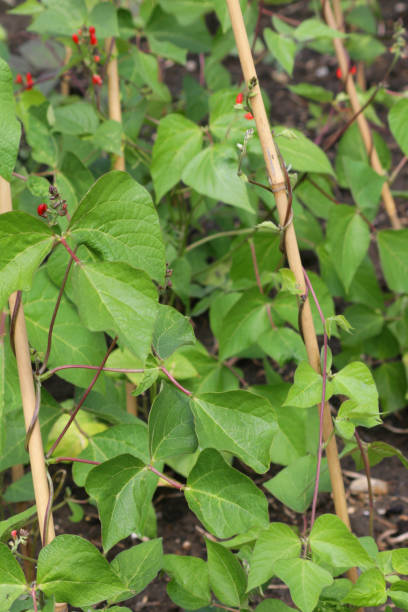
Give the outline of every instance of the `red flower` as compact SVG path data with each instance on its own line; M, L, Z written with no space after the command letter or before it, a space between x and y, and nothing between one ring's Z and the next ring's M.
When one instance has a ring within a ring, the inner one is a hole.
M11 537L12 535L13 539L16 539L17 535L17 530L12 530L11 533Z
M100 56L98 55L94 55L93 58L96 63L99 63L100 61Z
M37 210L37 214L40 216L44 216L47 211L47 205L46 203L42 203L38 205Z
M15 81L16 84L21 84L23 83L23 79L21 74L19 72L16 76Z
M241 104L242 103L244 98L243 93L238 93L236 97L235 103L237 104Z
M77 30L78 35L82 35L82 29L81 28Z
M245 119L250 120L254 119L253 115L251 115L253 114L249 112L245 114L244 117Z
M343 78L342 77L342 73L340 68L337 68L336 73L336 77L339 79Z
M92 77L92 83L95 85L101 86L103 82L101 76L97 74L94 74Z
M89 33L92 35L94 35L96 30L95 31L95 27L94 26L90 26L89 29Z
M357 69L355 65L354 65L350 68L349 72L350 74L355 75L357 71Z
M78 34L74 33L73 35L72 33L72 39L75 44L79 44L79 38Z
M27 72L26 75L26 80L27 84L33 83L33 81L32 76L30 72Z
M90 40L90 44L94 46L96 46L98 43L97 39L94 34L91 34Z

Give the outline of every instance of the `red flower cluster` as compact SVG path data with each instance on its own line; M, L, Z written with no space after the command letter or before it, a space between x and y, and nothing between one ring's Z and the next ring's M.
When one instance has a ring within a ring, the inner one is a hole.
M46 214L47 210L47 205L46 203L42 203L38 205L37 209L37 213L39 216L43 216Z
M235 103L238 104L242 104L244 97L243 93L238 93L236 97Z
M98 41L95 35L96 30L94 26L90 26L88 30L89 34L89 41L92 46L96 46L98 43ZM82 36L82 29L78 29L77 32L72 34L72 39L75 44L79 45L81 41L80 37Z
M95 85L101 86L103 82L101 76L97 74L94 74L92 77L92 83Z
M34 81L30 72L27 72L25 76L26 84L25 89L29 90L33 89ZM23 84L24 80L21 74L19 72L16 76L15 81L16 84Z
M349 74L354 75L356 74L357 70L355 65L354 65L349 68ZM336 76L338 79L342 79L342 72L340 68L337 68L336 72Z

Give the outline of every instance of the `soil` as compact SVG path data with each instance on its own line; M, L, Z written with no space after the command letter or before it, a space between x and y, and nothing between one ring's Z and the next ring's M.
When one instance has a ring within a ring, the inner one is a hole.
M372 476L385 482L388 489L387 493L375 496L375 537L381 550L393 547L408 546L408 490L407 471L395 456L372 468ZM158 536L163 538L164 552L205 557L204 530L184 501L184 495L162 486L155 494L154 501L157 517ZM305 130L308 117L307 102L287 90L285 77L271 66L260 63L258 75L259 80L272 99L272 123ZM293 82L307 82L324 85L337 92L339 83L335 76L336 62L333 57L325 57L305 49L297 56ZM65 505L54 513L56 534L68 533L82 535L100 548L100 525L95 507L85 502L83 519L76 523L70 521L70 511ZM171 602L166 593L167 578L160 574L140 595L123 604L135 612L176 612L182 609ZM406 410L386 418L384 425L364 432L362 436L366 442L378 440L389 443L408 455L408 414ZM349 491L353 478L354 463L348 458L344 463L350 518L353 531L358 536L367 536L369 511L367 494L354 495ZM24 29L29 21L27 18L6 15L10 5L0 0L0 22L9 34L11 46L11 64L23 70L22 58L18 54L19 46L28 39ZM408 21L408 2L397 3L381 0L385 32L392 33L392 23L398 16ZM287 509L264 490L270 501L270 518L303 528L303 517ZM302 20L310 16L309 3L304 1L285 5L266 5L283 15ZM390 88L401 91L401 84L408 82L408 62L400 61L389 77ZM163 70L165 82L174 90L180 90L182 75L180 67L174 66ZM368 86L379 81L386 70L386 60L381 58L367 70ZM285 585L273 583L266 593L267 597L274 597L291 604ZM225 63L231 73L233 82L241 82L241 70L236 58L228 58ZM322 494L319 498L318 513L334 512L333 503L329 494ZM114 548L108 555L109 560L122 550L135 544L137 540L129 537ZM71 396L72 388L61 381L61 386L53 391L58 400ZM197 334L208 342L208 323L203 316L198 322ZM75 498L84 500L85 492L74 485L68 472L67 481ZM395 189L406 189L407 172L402 172L394 185ZM255 375L253 364L239 361L239 365L250 378ZM406 202L399 202L400 218L407 220L408 208ZM375 225L389 226L384 214L380 213ZM272 477L280 468L274 465L263 480ZM261 28L270 26L270 18L263 16L261 22ZM394 145L390 143L395 165L399 160ZM252 477L259 483L259 476L252 473ZM257 383L263 382L257 377Z

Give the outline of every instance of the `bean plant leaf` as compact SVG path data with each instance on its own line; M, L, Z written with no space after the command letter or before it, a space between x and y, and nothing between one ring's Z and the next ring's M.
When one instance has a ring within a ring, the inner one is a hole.
M393 603L398 606L402 609L408 609L408 581L404 580L400 580L393 583L390 588L388 592L390 596Z
M351 207L347 205L338 205L331 210L329 217L327 228L327 238L329 242L331 251L331 257L335 268L346 290L348 290L355 274L367 251L370 240L370 232L366 223L356 211Z
M0 119L0 174L6 181L10 181L15 166L20 139L21 127L15 115L15 106L12 81L12 74L7 64L4 59L0 58L0 106L1 110Z
M408 290L408 229L400 230L382 230L377 233L377 241L379 249L381 265L388 287L392 290L398 293L406 293Z
M37 509L35 505L34 505L0 522L0 541L6 542L10 540L10 534L11 530L16 529L23 527L28 523L26 522L37 514Z
M356 402L362 410L366 411L368 415L374 416L378 415L378 394L373 377L368 367L363 362L352 362L339 371L333 378L333 393L345 395Z
M355 566L361 567L367 570L373 563L368 554L354 534L351 533L340 518L334 515L326 514L319 517L314 524L309 537L309 541L312 552L314 556L316 555L319 563L327 564L333 568L343 573L345 569Z
M167 383L163 383L162 389L155 399L151 408L149 415L149 442L152 461L163 459L181 454L193 453L197 447L197 438L195 432L193 414L190 407L188 397Z
M33 23L28 28L29 31L37 32L40 34L48 34L52 36L69 36L75 31L82 26L85 21L87 12L86 5L84 0L52 0L47 2L47 9L38 13Z
M165 555L163 559L163 569L172 578L167 587L167 593L174 603L184 609L195 610L203 607L209 605L211 597L207 564L201 559L191 556L173 555Z
M247 580L246 574L235 555L219 543L206 539L209 578L211 589L219 601L228 606L233 606L238 608L244 603Z
M205 449L200 455L188 478L185 493L186 500L190 508L208 530L218 537L227 538L257 526L266 527L268 523L267 501L264 495L247 476L229 466L217 451L210 449Z
M281 367L285 362L294 360L299 361L306 360L307 357L305 347L300 335L292 329L285 327L278 327L269 330L258 339L258 343L265 352L268 355L277 361Z
M408 575L408 548L399 548L401 549L396 549L392 551L392 565L394 570L400 574Z
M96 467L89 473L85 486L87 491L97 502L102 528L102 541L104 550L108 551L119 541L134 531L138 533L142 532L150 507L150 503L157 484L158 477L149 470L143 462L131 455L124 454L107 461Z
M94 106L84 101L80 101L61 106L54 109L54 113L55 121L53 125L54 130L61 133L75 135L88 134L92 134L97 130L99 123L98 115Z
M275 32L269 28L265 28L263 34L268 48L272 55L289 75L292 76L297 47L296 42L292 39Z
M125 590L125 586L96 547L86 540L76 535L60 535L40 551L38 559L37 580L37 587L47 595L54 595L57 601L63 601L79 607L91 606L103 600L117 596Z
M259 604L254 612L289 612L294 609L288 606L280 600L274 599L266 599Z
M293 35L298 41L305 42L315 39L324 38L334 39L335 38L344 38L345 34L337 29L331 28L321 21L315 18L311 18L303 21L295 30Z
M192 408L198 440L201 448L214 448L221 451L227 451L235 455L259 473L264 473L269 468L270 460L270 449L273 438L277 430L276 414L267 399L242 390L219 393L211 393L198 395L192 399Z
M111 563L112 569L126 586L128 591L119 596L111 599L111 602L118 602L138 594L156 577L157 573L161 570L163 562L162 539L159 538L144 542L118 553Z
M301 550L301 541L294 531L289 526L282 523L272 523L268 528L260 533L255 545L251 558L250 572L248 578L248 591L249 591L267 582L273 576L275 564L282 559L289 559L299 557Z
M304 361L299 364L296 370L293 384L289 390L287 397L283 405L297 407L306 408L319 403L322 397L322 376L316 372L308 362ZM333 387L331 382L327 380L326 389L326 394L325 399L328 400L333 393Z
M388 119L390 128L393 135L398 144L405 155L408 155L408 137L406 129L406 119L408 111L408 100L403 98L393 105L389 113Z
M375 568L369 569L359 576L357 581L343 600L344 603L348 603L357 606L379 606L385 603L387 599L386 586L384 577L379 569Z
M24 212L18 211L4 213L0 217L0 309L4 306L11 293L17 290L22 290L26 291L30 289L35 271L51 249L54 239L52 230L41 221Z
M274 133L282 156L286 164L291 164L293 168L299 171L334 175L329 159L323 151L300 131L293 128L289 129L283 126L275 126Z
M151 170L157 201L166 193L180 181L184 168L201 150L203 137L203 132L197 124L179 114L170 114L161 120L154 145L153 150Z
M158 282L163 283L165 266L163 245L158 218L149 193L125 172L113 171L104 175L96 181L80 203L72 218L69 228L71 234L78 243L84 243L90 248L101 254L105 260L125 262L146 272Z
M216 144L206 148L193 158L183 170L181 178L186 184L194 189L199 193L231 205L249 212L253 212L248 196L246 184L242 177L237 176L237 158L235 152L230 145Z
M321 591L332 583L333 579L329 572L309 560L297 558L280 560L275 566L275 573L284 583L288 585L292 599L296 606L303 612L312 612L317 604Z
M358 207L371 222L376 216L380 199L382 187L387 177L378 174L366 163L355 160L350 158L344 157L343 162L344 171L355 202Z
M7 545L0 543L0 612L9 612L12 604L21 594L28 590L24 574L18 562Z
M79 265L75 267L73 277L75 299L82 321L92 331L104 331L119 337L119 341L144 362L150 350L157 307L157 292L152 282L145 273L121 262L99 262Z
M112 4L103 2L94 5L88 19L88 23L96 28L97 35L101 38L106 38L112 36L119 36L119 33L116 7Z
M153 338L152 343L155 351L161 359L167 359L179 346L194 344L196 340L191 324L188 318L184 316L175 309L169 306L163 304L159 304L157 316L153 333Z

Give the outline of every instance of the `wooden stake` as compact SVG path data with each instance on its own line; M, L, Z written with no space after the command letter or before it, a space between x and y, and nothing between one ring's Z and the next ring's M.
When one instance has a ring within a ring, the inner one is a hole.
M361 108L353 78L349 71L349 62L348 55L340 38L335 38L333 41L334 48L342 75L346 75L345 88L350 100L350 103L354 113L357 114ZM377 174L381 175L385 174L373 143L370 127L363 113L360 112L357 116L356 121L372 167ZM389 183L385 182L382 188L382 198L384 206L393 228L398 230L402 227L390 188ZM335 0L336 18L334 14L329 0L321 0L324 16L327 23L332 29L338 29L337 24L343 22L341 5L339 0Z
M70 91L70 77L67 71L62 75L61 86L61 94L65 96L68 96ZM72 55L72 51L71 47L66 46L68 47L65 47L65 56L64 65L68 65Z
M286 215L288 204L285 179L266 113L258 82L251 90L255 95L251 99L251 103L258 133L261 144L268 176L273 190L281 224L283 225ZM331 481L336 514L341 518L348 528L350 527L343 481L335 436L333 434L333 427L328 403L326 403L324 415L324 438L327 443L326 452ZM249 84L250 80L257 77L243 18L240 6L239 0L227 0L231 21L245 82ZM302 326L304 339L309 362L316 372L320 372L320 354L308 297L302 310ZM302 293L306 295L306 289L301 260L294 227L291 222L285 233L285 246L289 265L294 274L298 285ZM356 569L353 573L353 580L357 578Z
M26 431L30 425L35 409L35 393L30 354L23 309L21 304L16 318L14 338L14 342L24 416ZM39 526L42 542L44 534L44 521L50 493L47 479L43 447L40 429L39 420L37 419L30 438L28 448L33 481ZM0 214L11 211L12 207L10 184L0 176ZM55 533L52 513L50 513L47 532L44 544L50 543L55 538ZM10 312L13 313L16 300L16 292L9 297ZM55 604L55 611L62 612L67 610L66 604Z

